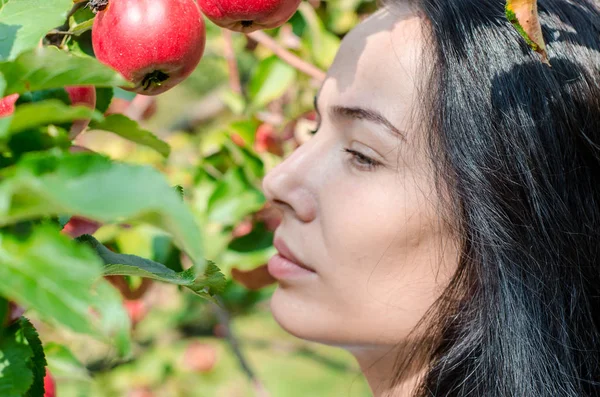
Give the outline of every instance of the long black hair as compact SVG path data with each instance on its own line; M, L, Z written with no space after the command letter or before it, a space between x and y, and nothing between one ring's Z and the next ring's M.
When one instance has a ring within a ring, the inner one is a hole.
M544 65L504 16L504 0L411 0L428 21L423 27L428 38L425 58L433 66L424 80L422 115L440 191L451 193L445 207L463 244L457 272L442 296L422 320L439 342L427 347L428 369L414 396L548 397L567 396L600 396L600 8L591 0L539 0L539 11L551 67ZM397 362L397 376L393 381L401 379L411 356ZM393 8L395 0L387 0L385 6Z

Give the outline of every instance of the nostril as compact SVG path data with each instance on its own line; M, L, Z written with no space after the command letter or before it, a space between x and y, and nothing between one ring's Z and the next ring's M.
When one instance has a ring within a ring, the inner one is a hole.
M286 208L290 210L293 210L293 207L291 205L284 201L282 201L278 199L272 199L273 207L282 212L284 212Z

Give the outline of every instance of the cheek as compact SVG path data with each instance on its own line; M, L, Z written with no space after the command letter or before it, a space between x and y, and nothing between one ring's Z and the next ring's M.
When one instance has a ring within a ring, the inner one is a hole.
M440 249L444 248L444 258L454 258L454 252L443 239L444 235L440 229L436 209L435 194L422 179L416 179L412 175L386 181L366 178L363 186L355 180L330 187L341 193L337 200L333 199L325 201L329 208L323 208L323 225L327 249L332 265L323 276L325 284L329 286L331 309L349 324L357 343L377 339L394 343L408 334L439 295L452 273L452 266L441 265L442 257Z

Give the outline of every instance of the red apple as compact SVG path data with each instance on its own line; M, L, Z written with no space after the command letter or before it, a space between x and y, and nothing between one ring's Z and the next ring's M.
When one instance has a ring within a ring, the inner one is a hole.
M252 232L254 226L252 220L248 219L241 222L233 229L232 233L232 237L237 238L239 238L247 235Z
M123 301L123 305L129 316L132 324L134 327L141 321L145 318L148 312L148 309L145 302L142 299L128 300L127 299Z
M69 86L65 87L70 99L72 105L77 106L85 106L91 109L94 109L96 105L96 91L94 86L88 85L90 86ZM85 130L89 124L90 120L88 118L83 120L74 120L69 133L70 139L74 139L78 134Z
M73 238L76 238L84 234L92 234L96 232L102 225L101 223L81 217L77 216L72 216L70 220L66 223L61 232Z
M302 0L198 0L198 3L204 15L217 25L235 31L247 33L261 29L271 29L282 25L291 18L296 11L301 1Z
M0 99L0 118L9 116L13 114L15 110L15 103L18 99L19 98L19 94L12 94Z
M96 15L92 29L92 44L96 58L121 73L128 80L134 83L136 87L124 89L146 95L155 95L165 92L187 78L197 66L204 52L206 37L205 25L199 8L194 0L110 0L107 7Z
M216 349L213 345L204 343L198 341L194 341L189 344L184 352L183 363L187 369L197 372L208 372L212 370L217 361L217 354Z
M276 135L275 128L270 124L265 123L260 125L257 129L255 136L255 142L254 147L257 152L264 152L266 151L279 156L283 156L284 155L281 139Z
M45 392L44 397L55 397L56 395L56 387L55 382L52 376L47 368L46 369L46 374L44 378L44 388Z

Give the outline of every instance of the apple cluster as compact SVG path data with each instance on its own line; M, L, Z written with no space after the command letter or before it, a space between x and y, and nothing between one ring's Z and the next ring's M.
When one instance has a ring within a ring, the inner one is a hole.
M121 87L145 96L158 95L172 88L187 78L197 66L203 56L206 39L206 32L203 15L220 27L234 31L248 33L261 29L269 29L281 26L295 13L301 0L114 0L74 0L74 2L86 2L96 15L92 28L92 46L97 59L122 74L134 87ZM94 109L96 104L96 92L94 86L67 86L66 90L73 105L82 105ZM0 99L0 118L9 116L14 113L19 94L12 94ZM75 120L68 135L73 139L88 126L90 120Z
M181 0L92 0L88 3L96 14L92 30L92 44L96 58L120 73L134 85L125 89L144 95L155 95L163 93L186 79L193 71L201 60L205 47L206 33L203 15L220 27L235 31L247 33L260 29L274 28L280 26L290 19L298 7L301 0Z

